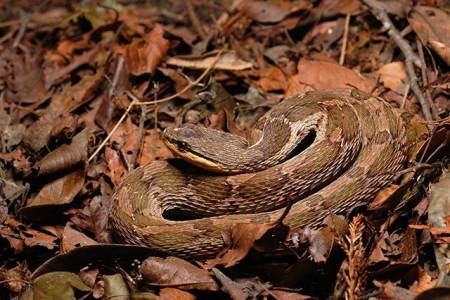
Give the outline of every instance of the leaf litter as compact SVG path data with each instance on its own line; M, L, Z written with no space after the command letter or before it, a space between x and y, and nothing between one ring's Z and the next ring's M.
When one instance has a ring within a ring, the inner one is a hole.
M0 299L159 299L357 299L370 297L396 299L442 299L449 296L449 258L450 224L448 170L450 147L450 97L448 85L450 9L446 1L380 1L376 0L266 1L196 0L141 3L111 0L92 3L46 2L37 7L30 1L0 4L0 219ZM330 215L319 230L304 228L294 232L280 222L260 225L238 224L223 236L229 246L217 257L206 261L188 261L134 246L104 244L113 241L107 225L109 204L114 189L133 167L173 157L159 136L163 129L186 122L227 131L252 138L252 126L263 113L286 97L307 91L323 89L354 89L355 95L375 94L413 114L433 114L431 138L417 148L415 161L398 176L398 180L381 192L368 208L360 208L346 216ZM292 255L278 255L275 249L280 247ZM294 240L294 244L285 243L287 235Z

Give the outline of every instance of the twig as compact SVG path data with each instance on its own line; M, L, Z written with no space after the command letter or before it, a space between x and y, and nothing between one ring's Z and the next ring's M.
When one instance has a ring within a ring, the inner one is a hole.
M181 95L191 88L192 87L200 83L218 62L222 53L224 53L222 49L221 52L220 50L211 64L195 81L191 82L190 82L181 90L175 94L158 100L149 101L145 102L146 101L138 102L137 105L149 105L166 102L171 100Z
M88 161L88 163L92 161L92 160L99 152L99 151L103 149L103 148L110 139L112 135L113 135L120 125L123 122L133 106L135 105L138 100L134 99L127 108L126 110L119 120L115 125L111 131L106 138L102 142L99 146L89 158Z
M28 24L29 20L29 16L24 14L21 19L21 25L19 29L18 33L14 40L12 47L16 49L19 45L26 31Z
M421 67L421 63L419 58L413 51L411 47L405 39L403 39L400 33L393 24L389 17L387 13L379 1L375 0L363 0L364 3L369 6L372 12L388 31L389 36L393 38L395 42L405 56L406 59L410 59L417 67Z
M401 104L400 108L402 108L402 110L405 106L406 102L410 89L410 85L408 82L405 87L405 89Z
M193 86L198 84L209 72L216 64L220 58L223 51L221 49L211 64L196 80L188 84L180 91L175 94L162 99L151 101L146 102L142 102L135 96L131 92L127 91L125 93L133 100L129 105L124 113L108 135L97 148L92 155L88 158L88 163L92 161L92 160L103 148L118 128L122 122L123 122L133 106L138 105L149 105L168 101L173 99L184 93L186 91Z
M351 14L347 13L345 21L344 33L343 38L340 56L339 60L339 64L342 65L344 64L345 60L347 43L348 41L349 24L350 22Z
M124 62L124 59L122 55L119 55L118 60L117 58L117 63L114 75L109 92L109 97L113 96L122 71Z
M422 67L421 68L422 86L427 87L428 87L428 78L426 70L426 65L424 57L423 47L421 42L420 39L417 39L417 46L420 60L421 60ZM426 98L430 106L433 119L438 119L438 114L435 107L433 101L432 103L432 98L430 90L431 89L425 88L425 92Z
M130 168L133 169L136 167L136 162L139 155L142 144L144 133L144 126L146 115L147 110L145 106L144 105L141 109L141 114L139 122L139 125L137 133L137 138L135 146L130 161Z
M422 92L418 84L418 80L414 69L414 65L420 68L421 66L421 62L419 58L413 51L411 47L405 39L404 40L397 29L396 29L382 5L376 0L363 0L364 3L369 6L369 7L372 12L388 31L389 36L391 37L400 49L405 57L405 62L406 68L410 81L411 88L418 99L421 106L422 110L424 116L427 121L433 120L429 105Z
M201 23L196 13L192 3L191 0L185 0L185 2L188 13L193 29L199 34L203 41L207 39L207 35L203 28Z

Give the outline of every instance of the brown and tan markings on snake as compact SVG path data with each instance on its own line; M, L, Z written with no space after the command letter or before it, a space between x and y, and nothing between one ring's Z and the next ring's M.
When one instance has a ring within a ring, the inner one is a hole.
M238 223L265 223L277 220L288 203L295 202L283 222L293 229L306 226L319 226L329 212L344 213L356 206L372 200L380 189L390 184L396 172L403 168L413 150L426 134L425 126L406 113L393 109L381 99L372 97L362 100L343 92L310 92L303 95L287 99L274 107L258 121L255 127L256 139L250 142L240 137L216 130L189 125L176 129L167 129L162 137L173 152L196 167L174 161L156 161L132 171L116 190L111 209L110 222L114 231L124 242L143 245L172 254L191 258L212 257L224 248L222 233ZM308 147L299 151L309 141Z

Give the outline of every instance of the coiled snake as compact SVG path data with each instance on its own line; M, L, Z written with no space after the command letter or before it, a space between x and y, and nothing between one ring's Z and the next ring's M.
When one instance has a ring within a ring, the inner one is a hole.
M175 255L193 258L212 257L224 248L223 233L237 223L267 223L277 221L288 203L295 202L283 222L292 229L308 226L317 227L329 213L346 213L354 207L371 201L380 190L390 184L396 172L403 168L417 142L425 131L423 123L417 122L410 114L393 109L381 99L372 96L356 97L346 92L309 92L301 96L292 97L275 106L256 123L253 143L226 132L189 125L176 129L166 129L163 138L172 151L197 167L178 161L155 161L130 172L117 189L113 197L110 220L114 232L125 242L142 245Z

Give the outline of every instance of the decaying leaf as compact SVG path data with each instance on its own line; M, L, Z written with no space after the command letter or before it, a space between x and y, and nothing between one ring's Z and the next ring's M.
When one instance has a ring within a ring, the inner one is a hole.
M141 39L135 39L127 48L125 54L125 59L129 72L135 76L139 76L146 73L153 74L156 68L160 64L168 49L169 43L163 36L164 31L162 26L158 25L154 27L154 29Z
M184 57L172 57L167 59L166 63L170 65L174 65L180 67L190 68L195 69L207 69L213 64L216 59L216 55L214 54L204 57L194 57L190 58ZM214 66L215 69L224 70L236 70L234 71L249 69L254 65L250 62L247 62L239 58L236 53L231 51L232 52L226 52L222 54L219 59Z
M121 275L119 274L115 274L113 275L103 275L102 279L104 283L104 296L106 299L129 300L130 298L130 294L127 286L125 281Z
M348 89L354 87L361 91L370 92L375 85L373 81L363 76L355 71L342 66L338 64L324 61L312 61L304 59L301 59L298 64L297 68L298 74L288 79L288 86L285 95L289 96L305 92L309 90Z
M69 145L64 144L55 150L46 155L43 159L36 163L36 167L39 171L39 175L43 175L51 173L54 173L69 169L77 164L86 160L88 153L88 143L92 133L92 128L86 128L74 137Z
M408 20L412 27L425 45L429 44L444 61L450 66L450 16L442 10L436 7L420 6L416 6L411 12L408 18Z
M83 283L79 277L73 273L67 272L54 272L42 275L35 279L28 291L23 294L20 298L20 300L26 300L30 299L39 300L51 300L55 299L76 300L75 294L75 290L85 292L89 292L91 289Z
M380 81L384 86L393 90L402 95L404 94L405 90L406 83L408 79L405 68L404 64L401 62L394 62L385 65L376 72L380 75Z
M55 209L71 202L80 191L83 186L85 178L84 169L73 171L73 172L48 183L43 187L35 197L30 199L26 207L21 209L21 213L30 218L41 219L47 217L52 214L51 208Z
M149 257L141 264L140 271L144 277L146 283L159 286L171 286L186 290L194 289L214 291L218 290L218 286L207 270L201 269L193 265L186 261L176 257L168 257L164 259L157 257Z
M226 267L230 267L236 264L246 256L252 247L255 241L259 239L269 230L278 224L255 224L249 223L247 224L237 224L228 232L223 233L223 238L228 248L221 253L216 258L206 261L204 268L210 269L218 265L223 265Z

